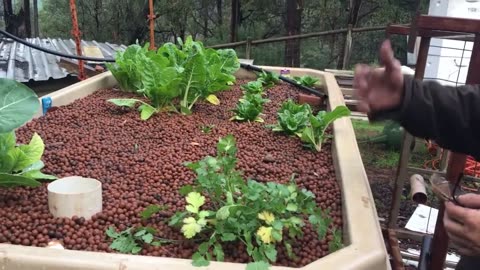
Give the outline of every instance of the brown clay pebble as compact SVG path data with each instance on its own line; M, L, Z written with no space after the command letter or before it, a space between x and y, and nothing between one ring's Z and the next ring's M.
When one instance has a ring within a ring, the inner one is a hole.
M188 116L163 113L155 115L147 121L142 121L137 110L120 108L106 101L111 98L139 98L131 94L109 89L104 89L66 106L58 107L45 115L28 123L17 131L18 143L27 143L35 131L41 136L45 144L43 172L61 177L76 175L98 179L103 183L103 212L96 215L90 221L80 217L66 218L54 218L48 211L46 184L39 188L0 189L0 214L7 216L0 220L0 242L11 242L15 244L45 246L54 238L61 239L67 249L113 252L109 247L111 241L104 233L109 226L125 229L131 226L141 226L138 212L152 203L168 206L168 211L160 213L144 224L154 227L163 239L184 239L179 230L168 226L165 218L185 207L185 201L177 191L182 185L193 184L195 174L182 164L188 161L197 161L208 155L215 155L218 138L230 134L236 136L238 151L238 168L244 172L245 177L264 182L288 183L291 176L295 172L297 185L311 191L315 194L318 205L330 209L336 228L342 225L341 193L334 174L330 140L324 144L320 153L305 149L298 138L280 135L265 127L276 123L277 112L283 102L290 98L297 100L298 90L284 83L267 90L267 96L271 101L264 106L264 123L242 123L230 121L232 110L242 95L239 85L248 82L240 79L232 90L218 93L221 104L216 106L200 101L195 105L193 114ZM295 259L287 259L285 248L278 247L278 258L284 258L275 264L298 268L328 254L328 244L331 239L320 241L311 226L306 225L304 239L300 239L292 246L296 255ZM175 243L156 248L144 248L140 255L190 258L199 245L195 243L181 244ZM251 261L242 243L229 243L224 245L225 261L245 263ZM214 126L209 133L202 132L202 126Z

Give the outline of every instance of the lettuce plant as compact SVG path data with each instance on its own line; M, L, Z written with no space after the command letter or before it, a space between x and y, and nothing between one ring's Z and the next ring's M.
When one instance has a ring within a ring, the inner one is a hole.
M278 74L271 72L261 71L263 72L257 73L257 81L261 82L265 87L269 88L280 83L281 81Z
M30 89L24 85L15 81L6 79L0 79L0 187L7 187L23 186L36 187L41 185L36 179L57 179L53 176L44 174L40 170L45 166L41 160L44 150L44 143L38 134L34 134L29 144L21 145L17 145L14 129L19 127L32 118L34 114L39 108L39 103L37 95Z
M263 90L264 91L262 82L257 80L258 81L251 81L241 86L241 89L245 91L243 92L246 94L263 94Z
M314 87L319 81L319 79L313 77L308 75L304 75L306 76L298 77L294 77L294 80L299 84L308 87Z
M142 62L141 61L148 53L148 49L149 43L142 47L137 44L128 46L125 51L120 51L116 53L115 58L115 64L107 63L106 65L118 82L121 89L126 92L135 92L142 88L142 74L141 69L138 68L138 64Z
M143 95L149 99L150 103L137 100L113 99L109 101L120 106L133 107L140 102L139 109L144 120L148 119L152 115L165 109L179 111L183 114L191 114L193 107L198 100L205 100L216 105L220 102L215 94L220 91L228 90L235 81L234 73L239 69L240 64L234 50L229 49L223 50L206 49L201 42L194 41L190 35L185 41L178 40L179 46L172 43L166 43L156 51L149 51L146 47L142 48L137 45L132 45L122 54L118 54L115 65L108 66L123 89L134 88L136 92Z
M340 118L350 115L350 110L345 106L337 106L334 110L329 112L323 111L318 112L317 116L310 115L308 124L306 128L299 134L298 134L302 141L306 143L307 146L316 150L317 151L321 151L322 145L325 139L325 131L331 123Z
M300 189L292 178L289 184L265 183L244 179L241 172L235 169L237 161L236 157L237 149L235 139L231 134L220 139L217 145L217 157L208 156L198 162L189 162L185 165L196 173L195 186L183 186L179 192L184 196L187 203L184 211L177 212L170 220L169 225L178 227L186 238L202 241L192 258L194 266L209 266L209 261L214 258L218 261L224 261L223 244L234 241L245 244L247 252L254 261L247 265L247 269L268 269L270 263L277 261L277 248L281 245L285 248L289 257L294 258L292 246L295 239L302 236L302 229L306 224L307 219L317 233L319 239L323 239L328 232L331 222L328 212L321 209L316 205L315 197L313 193L305 189ZM341 234L337 233L337 239L332 249L341 248ZM205 205L207 199L207 195L212 206L206 209Z
M297 134L297 133L302 131L307 125L309 121L309 118L312 113L311 106L307 104L299 105L290 99L283 103L278 113L278 119L277 124L273 127L273 131L282 132L291 135Z
M264 104L270 100L264 99L261 94L248 94L248 93L242 97L237 104L236 108L233 111L235 115L230 120L245 121L249 121L263 122L263 120L260 116L263 110Z

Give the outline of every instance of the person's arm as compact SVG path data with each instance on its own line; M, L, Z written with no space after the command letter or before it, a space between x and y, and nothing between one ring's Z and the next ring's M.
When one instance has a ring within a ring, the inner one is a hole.
M480 86L469 85L456 87L442 85L437 82L416 80L409 76L404 76L404 87L403 100L400 106L392 110L376 112L371 112L371 120L390 119L397 121L410 133L416 137L431 139L435 141L443 148L457 152L471 155L476 158L480 158Z

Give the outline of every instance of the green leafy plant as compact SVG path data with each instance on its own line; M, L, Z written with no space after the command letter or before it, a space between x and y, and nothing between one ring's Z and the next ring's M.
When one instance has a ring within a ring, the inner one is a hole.
M174 241L170 240L161 238L155 236L157 232L154 228L148 227L131 227L121 232L117 232L114 227L110 226L106 231L106 235L113 240L110 246L111 249L119 252L124 253L138 254L146 244L147 245L159 246L165 243L169 243ZM157 213L163 210L167 210L167 207L159 205L149 205L142 211L139 214L142 220L146 220L150 218Z
M140 213L140 218L141 216L142 220L146 220L150 218L154 215L159 212L167 209L167 207L166 206L154 205L149 205L141 212Z
M190 35L184 42L180 39L178 40L179 46L172 43L166 43L156 51L148 51L147 47L141 47L137 45L130 45L126 51L117 55L115 65L108 65L110 69L119 83L122 89L133 89L136 93L144 95L150 102L144 102L137 99L112 99L108 101L120 106L135 107L138 103L142 119L147 120L155 113L163 111L178 111L184 114L191 114L193 107L197 101L202 99L214 104L219 104L219 100L215 94L221 91L228 90L235 81L234 73L241 67L234 50L230 49L220 50L206 49L201 42L194 41Z
M261 82L265 87L269 88L280 83L281 81L278 74L271 72L262 71L262 72L257 73L257 81Z
M202 132L203 133L207 134L210 133L211 133L211 132L215 127L215 125L202 125L200 128Z
M304 75L306 76L298 77L294 77L294 79L297 83L307 87L314 87L319 81L319 79L313 77L308 75Z
M329 244L329 250L330 252L334 252L342 248L343 247L342 238L342 231L337 229L333 229L332 231L333 239Z
M145 102L138 99L109 99L107 101L121 107L135 108L138 103L140 103L140 106L138 106L138 111L140 112L140 116L142 120L148 120L151 116L159 111L158 109Z
M194 171L197 175L194 186L185 186L181 188L180 193L185 196L187 204L184 211L178 212L171 218L169 225L179 227L182 232L187 239L197 239L203 241L192 257L194 266L208 266L210 260L224 261L223 243L234 241L239 241L245 244L247 252L252 258L253 262L247 265L247 269L268 269L269 263L277 260L277 245L283 245L286 249L289 256L293 257L292 243L297 238L302 236L302 229L306 223L305 216L315 229L320 239L324 238L330 228L331 220L327 212L322 210L316 206L315 197L313 193L297 186L292 178L289 184L262 183L252 180L245 181L241 172L235 169L237 160L236 155L237 151L235 138L231 134L220 139L217 146L217 157L208 156L197 162L186 163L187 167ZM207 195L212 205L206 208Z
M273 126L273 131L281 132L285 132L286 134L293 135L303 131L303 130L307 125L309 121L309 118L312 113L311 106L307 104L299 105L290 99L283 103L277 114L278 118L277 124Z
M144 245L148 245L159 246L165 243L167 243L170 241L160 240L155 238L156 230L150 227L141 227L137 228L131 227L121 232L117 232L114 227L109 227L106 231L107 236L113 239L112 243L110 245L111 249L119 252L124 253L138 254L142 249Z
M264 91L262 82L257 80L258 81L254 81L248 82L248 83L241 86L241 89L245 91L243 92L246 94L263 94L263 90Z
M0 79L0 181L0 187L6 188L20 186L37 187L42 184L35 179L44 179L49 180L56 179L56 177L42 173L41 170L45 166L41 160L44 150L44 144L40 136L35 133L31 139L30 144L17 145L14 129L19 127L32 118L34 114L39 109L39 102L35 93L27 87L15 81L6 79Z
M56 177L42 173L41 170L44 166L44 164L41 160L44 150L44 143L38 134L34 134L29 144L21 145L16 146L16 139L14 131L13 132L0 134L0 187L8 187L23 186L36 187L40 186L40 182L36 181L36 179L54 180Z
M141 63L142 56L146 56L148 52L148 48L149 44L147 44L143 47L137 44L135 44L127 47L125 51L118 51L115 56L115 63L107 63L106 65L116 79L119 84L120 88L124 91L129 92L136 92L142 88L142 74L141 69L138 68L138 64Z
M246 121L251 121L262 122L264 121L260 116L263 110L264 104L270 100L264 99L261 94L246 94L238 102L236 107L233 111L235 115L229 120Z
M8 133L21 126L32 118L35 113L39 110L40 104L37 96L33 90L22 84L13 80L0 78L0 133Z
M322 111L318 112L317 116L310 115L308 124L306 128L299 135L302 141L306 143L308 147L311 147L317 151L321 151L322 145L325 139L325 131L331 123L340 118L350 115L350 110L345 106L337 106L334 110L330 112Z

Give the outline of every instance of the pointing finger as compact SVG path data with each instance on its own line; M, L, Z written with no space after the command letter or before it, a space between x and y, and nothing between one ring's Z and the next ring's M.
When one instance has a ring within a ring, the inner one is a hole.
M387 73L391 72L399 68L399 63L397 59L395 59L393 50L391 44L390 40L385 40L382 44L380 51L380 59L383 65L385 66Z

